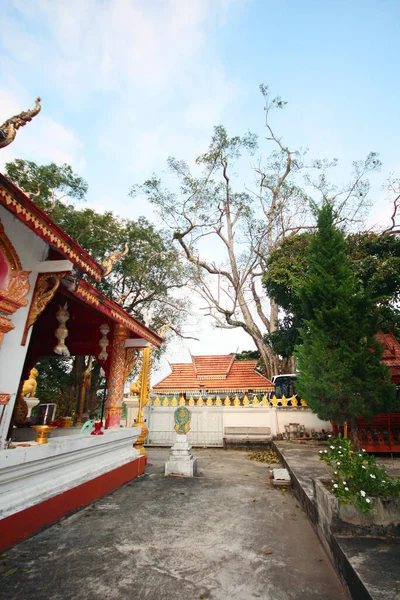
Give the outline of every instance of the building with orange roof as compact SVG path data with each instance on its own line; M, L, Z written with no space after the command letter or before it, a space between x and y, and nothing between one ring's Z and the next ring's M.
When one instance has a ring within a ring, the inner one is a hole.
M227 395L264 394L274 391L274 384L256 370L257 360L242 361L236 360L235 353L223 355L191 356L191 363L183 363L171 364L172 373L153 386L154 392L158 394L178 394L182 397L205 395L210 396L222 394Z

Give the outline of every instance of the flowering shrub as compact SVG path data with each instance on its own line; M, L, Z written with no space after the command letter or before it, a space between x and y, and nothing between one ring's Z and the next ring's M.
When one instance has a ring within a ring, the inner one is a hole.
M400 496L400 479L396 479L387 474L386 468L382 465L378 465L375 456L369 454L364 451L353 451L350 439L345 439L340 436L335 439L330 437L329 448L319 452L321 459L333 468L332 493L343 503L352 503L364 513L370 512L373 507L371 499L378 496L383 497Z

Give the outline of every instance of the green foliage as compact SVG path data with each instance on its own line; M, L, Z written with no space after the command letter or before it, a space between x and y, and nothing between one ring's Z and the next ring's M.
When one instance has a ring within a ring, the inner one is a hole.
M358 282L346 252L346 245L343 233L334 227L332 206L326 202L318 214L318 231L312 236L306 256L306 271L297 293L301 304L304 326L301 332L302 344L297 347L297 353L299 373L296 388L298 393L321 418L339 423L362 416L367 417L391 409L395 403L394 388L391 384L388 368L381 362L382 348L375 338L378 328L378 322L373 295Z
M329 450L319 451L321 459L332 467L332 492L341 502L354 504L362 513L369 513L374 508L373 497L387 497L400 496L400 478L395 479L388 474L384 465L378 465L375 456L369 454L362 450L357 452L353 450L350 440L340 437L330 440Z
M73 172L72 167L66 164L59 166L54 163L47 165L38 165L34 162L21 159L18 159L5 165L5 173L7 177L27 193L36 193L40 183L40 195L36 199L37 204L42 208L46 210L52 207L56 200L84 200L88 189L88 184L84 179L78 176Z
M380 329L394 332L396 336L400 336L400 313L397 307L400 299L400 238L396 236L382 235L368 232L347 235L345 239L347 256L350 260L355 277L361 286L371 297L377 310ZM287 315L280 321L277 331L269 337L275 352L285 357L293 354L295 345L299 343L299 330L302 326L304 317L297 291L302 282L307 266L307 251L314 234L302 234L286 239L281 246L272 252L267 262L267 269L263 277L263 284L269 294L282 308Z
M265 369L259 350L245 350L239 353L236 353L235 360L243 361L250 360L257 360L256 370L261 374L266 375Z

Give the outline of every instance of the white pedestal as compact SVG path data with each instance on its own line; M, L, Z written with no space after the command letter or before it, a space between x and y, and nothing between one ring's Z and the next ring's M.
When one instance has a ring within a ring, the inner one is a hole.
M197 460L191 453L192 448L188 442L187 435L177 434L176 437L176 441L174 445L171 449L171 455L165 465L165 475L180 475L189 477L193 477L197 471Z
M32 409L39 404L39 399L31 397L24 397L24 399L27 405L28 409L27 419L29 419L30 418Z
M128 398L124 398L123 402L127 408L126 427L133 427L135 424L135 419L137 419L139 406L139 396L129 396Z

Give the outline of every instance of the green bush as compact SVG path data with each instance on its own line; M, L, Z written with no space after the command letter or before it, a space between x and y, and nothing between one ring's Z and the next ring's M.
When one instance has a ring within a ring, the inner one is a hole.
M330 437L330 444L328 449L319 451L320 459L332 467L332 493L338 498L341 503L353 503L362 513L369 513L373 508L372 498L377 497L400 496L400 479L396 479L388 474L384 465L378 465L375 456L369 454L364 451L353 451L350 439L345 439L340 436L335 439Z

